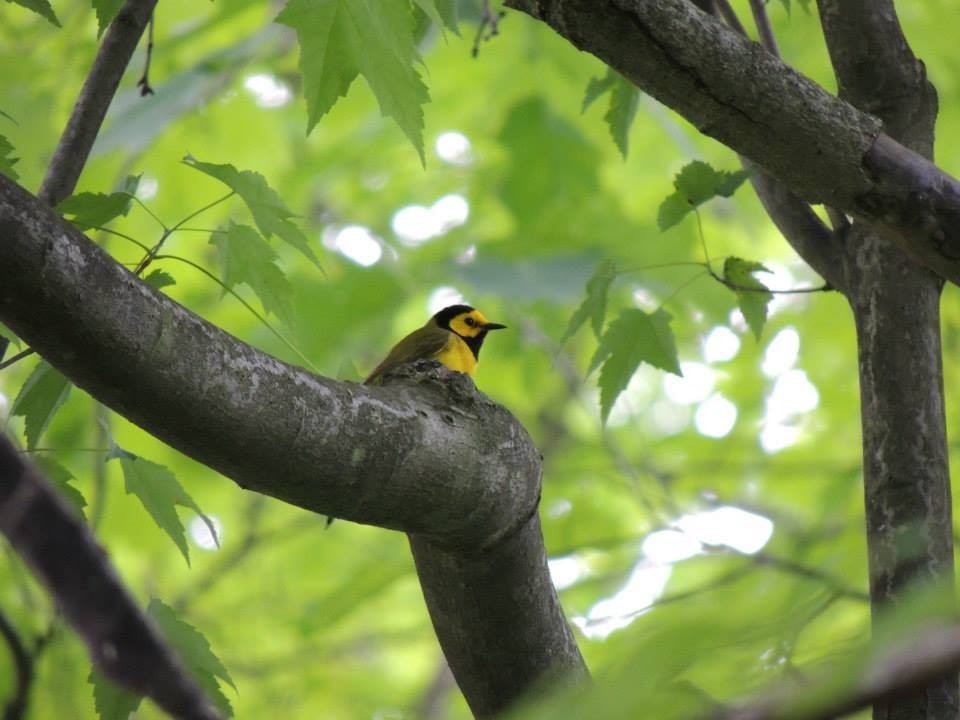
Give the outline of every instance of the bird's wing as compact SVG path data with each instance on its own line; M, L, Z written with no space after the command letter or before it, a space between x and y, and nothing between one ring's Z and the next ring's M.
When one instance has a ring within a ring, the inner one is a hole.
M370 374L365 380L364 384L371 384L381 376L386 370L421 359L430 359L445 347L452 333L445 329L434 326L426 326L413 332L394 346L387 356Z

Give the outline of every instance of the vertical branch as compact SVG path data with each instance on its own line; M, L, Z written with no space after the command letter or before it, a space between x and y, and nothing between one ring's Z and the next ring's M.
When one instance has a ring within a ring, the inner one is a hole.
M939 309L943 279L915 263L864 224L856 221L847 233L851 238L845 258L846 294L856 321L863 438L864 490L872 610L875 616L903 599L909 587L918 582L935 582L952 590L954 583L952 507L945 418ZM920 61L913 54L901 30L892 0L818 0L823 29L841 98L881 118L889 135L925 157L932 157L937 98ZM873 706L876 720L956 720L960 711L957 672L940 675L896 698L879 699Z
M39 198L54 206L73 192L123 74L150 18L157 0L127 0L115 17L105 35L97 56L82 88L67 125L61 137L38 193Z

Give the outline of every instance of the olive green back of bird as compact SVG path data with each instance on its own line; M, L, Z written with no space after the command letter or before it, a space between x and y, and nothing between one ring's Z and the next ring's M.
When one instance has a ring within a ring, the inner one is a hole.
M365 384L378 384L386 372L402 365L423 359L437 360L452 370L472 375L475 370L482 345L488 331L505 328L501 324L489 322L480 312L467 305L454 305L439 311L422 327L406 336L393 347L386 357L366 378Z

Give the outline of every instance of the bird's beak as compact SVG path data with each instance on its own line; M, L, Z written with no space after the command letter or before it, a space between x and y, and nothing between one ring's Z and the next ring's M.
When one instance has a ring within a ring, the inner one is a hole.
M488 323L484 325L484 330L506 329L507 326L497 323Z

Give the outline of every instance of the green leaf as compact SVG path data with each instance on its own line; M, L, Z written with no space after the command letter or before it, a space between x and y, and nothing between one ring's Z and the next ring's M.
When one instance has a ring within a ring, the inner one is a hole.
M69 470L55 461L46 454L38 454L33 457L33 461L42 472L60 492L82 515L83 509L87 504L83 495L77 488L70 484L76 479Z
M98 22L98 39L112 21L123 4L123 0L92 0L93 7L96 13Z
M275 234L299 251L320 268L319 260L308 245L307 239L299 228L288 219L297 217L286 205L278 193L272 189L261 174L251 171L239 171L231 164L214 164L199 161L190 156L186 156L184 163L222 182L239 195L247 206L260 232L268 239Z
M758 272L771 272L761 264L735 257L730 257L725 260L723 271L723 279L732 286L731 289L735 292L742 314L758 342L760 338L767 318L768 303L772 300L772 295L764 284L755 278L754 274Z
M62 27L54 12L48 0L6 0L8 2L19 5L35 12L43 17L57 27Z
M135 495L160 528L171 538L182 554L189 566L189 552L184 529L176 510L177 505L191 509L204 521L215 539L217 537L214 525L180 484L173 473L165 467L117 448L117 452L111 452L107 459L118 458L124 475L126 493Z
M587 85L581 111L585 112L593 102L605 93L610 92L610 104L604 118L610 128L611 136L625 159L628 149L628 135L639 104L640 92L635 85L611 68L608 68L606 75L602 78L592 78Z
M176 651L179 657L197 680L205 694L225 716L233 716L231 705L220 689L216 679L221 679L236 690L236 687L226 668L212 650L208 641L196 628L180 619L171 608L158 599L152 599L147 609L147 614L154 619L160 628L164 637Z
M167 272L160 269L156 269L150 273L144 278L144 282L159 290L165 287L175 285L177 281Z
M116 684L94 669L88 677L88 681L93 687L94 700L96 713L100 720L128 720L129 716L137 709L142 701L141 697Z
M581 113L585 113L588 108L603 94L609 90L613 85L616 79L617 73L612 68L608 68L606 74L602 77L594 77L590 79L587 86L582 104Z
M288 326L293 326L292 288L286 277L276 264L277 255L265 240L253 228L231 222L225 232L212 233L210 241L217 249L221 264L224 284L230 288L242 283L248 285L259 298L265 311L274 314Z
M452 31L455 35L459 36L460 34L458 23L457 4L457 0L433 0L445 26Z
M788 15L788 17L791 13L791 4L790 0L781 0L781 3L784 7ZM769 2L769 0L766 1Z
M308 113L308 133L345 93L358 73L363 75L378 101L382 115L393 118L413 144L424 164L423 125L423 104L429 100L429 94L415 67L420 58L416 49L413 32L414 19L408 0L290 0L276 21L296 30L301 49L299 65L303 77Z
M46 429L53 417L69 396L71 384L58 370L45 361L41 361L28 378L19 392L11 410L11 415L24 417L27 448L31 450L35 448L40 437Z
M605 317L608 291L616 275L616 267L614 262L610 260L603 260L586 284L586 297L571 318L567 328L560 341L561 345L574 335L589 318L596 338L600 338Z
M19 157L12 157L12 153L15 152L14 146L10 142L5 136L0 135L0 172L6 175L14 181L18 180L19 176L13 166L19 161Z
M704 161L695 161L684 166L674 179L675 191L662 202L658 212L658 225L661 230L665 230L678 222L688 213L698 206L716 196L730 197L750 174L744 170L733 172L717 171Z
M121 191L108 194L100 193L82 192L71 196L59 203L56 209L64 215L71 222L83 231L92 227L103 227L116 218L127 214L133 201L133 193Z
M0 337L6 338L8 340L19 349L22 345L20 340L17 335L4 324L0 321Z
M677 375L682 375L679 365L675 340L670 326L671 316L661 308L650 315L638 309L622 310L617 319L610 323L591 362L589 373L602 364L599 382L601 393L601 415L605 423L618 396L626 387L640 363L644 362Z
M412 0L438 27L450 29L454 34L459 35L459 30L457 26L455 0Z
M617 79L611 90L610 106L604 117L610 129L611 135L625 160L628 152L629 131L636 114L639 105L640 91L633 83L618 74Z

